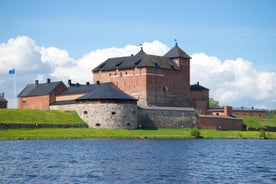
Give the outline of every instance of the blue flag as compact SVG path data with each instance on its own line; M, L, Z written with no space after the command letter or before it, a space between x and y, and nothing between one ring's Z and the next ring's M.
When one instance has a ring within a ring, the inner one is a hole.
M9 70L9 74L15 74L15 69L11 69L13 70Z

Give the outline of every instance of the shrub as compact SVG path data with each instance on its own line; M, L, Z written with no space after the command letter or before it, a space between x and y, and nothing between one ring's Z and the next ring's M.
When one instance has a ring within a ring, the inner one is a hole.
M269 138L266 136L266 133L264 129L263 128L260 132L260 136L259 134L260 138L267 139Z
M191 136L193 136L195 138L202 138L201 134L200 136L200 131L197 129L193 129L191 132Z

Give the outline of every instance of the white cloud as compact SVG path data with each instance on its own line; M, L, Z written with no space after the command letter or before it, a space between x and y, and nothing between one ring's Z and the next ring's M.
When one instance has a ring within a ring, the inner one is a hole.
M270 72L259 72L253 67L252 63L241 58L238 58L234 60L226 60L222 62L216 57L209 56L205 54L201 53L197 53L192 55L191 66L191 83L195 83L196 81L200 81L200 83L210 89L210 96L220 101L221 105L243 106L247 106L249 107L253 106L258 107L275 108L275 104L276 94L276 73Z
M41 61L44 63L46 63L50 64L51 67L61 66L65 66L69 64L73 64L73 59L69 57L69 55L67 51L65 50L61 50L54 47L51 47L47 48L41 47L40 50L41 57Z
M6 72L10 69L16 68L20 68L21 71L33 71L37 70L40 66L40 63L38 63L40 55L37 51L37 48L34 41L28 37L24 36L20 36L15 39L11 39L6 43L2 43L0 46L0 59L1 65L0 72L2 73Z
M75 77L72 77L72 73L70 70L66 71L61 69L60 70L55 72L55 76L62 75L67 76L67 78L71 78L73 80L77 80L81 82L90 81L92 81L92 75L91 70L93 69L106 60L106 59L114 57L130 56L132 54L136 55L135 54L139 52L140 48L140 46L131 45L127 45L123 48L111 48L99 49L92 51L76 61L76 66L77 64L78 71L75 71ZM152 42L146 42L142 44L143 50L147 53L151 54L162 55L166 53L169 49L167 46L159 41L154 41ZM63 74L68 73L65 75Z
M0 92L4 91L9 102L9 106L13 108L13 76L8 74L9 70L15 68L17 81L17 94L29 83L33 83L37 78L41 82L45 82L47 78L52 78L52 81L62 80L66 83L69 78L74 82L86 83L87 81L92 82L92 75L91 70L107 59L113 57L127 56L138 53L142 46L132 45L127 45L122 48L108 48L93 50L82 57L78 59L71 58L68 52L59 48L51 47L45 48L36 44L34 40L26 36L19 36L14 39L10 39L7 43L0 44ZM191 66L191 84L198 82L204 86L210 89L210 96L220 101L221 105L266 107L269 108L276 108L276 72L271 72L259 71L255 69L252 63L241 58L233 60L228 60L222 61L218 58L213 56L209 56L203 53L197 53L192 55ZM163 55L169 50L168 46L159 41L153 41L142 44L143 49L146 53L156 55Z

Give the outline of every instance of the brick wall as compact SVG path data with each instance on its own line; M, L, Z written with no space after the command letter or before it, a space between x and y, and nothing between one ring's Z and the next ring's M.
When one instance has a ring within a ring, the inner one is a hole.
M258 117L265 118L266 116L265 110L261 110L251 109L252 110L248 109L240 109L238 110L234 109L233 111L232 109L232 113L235 115L248 116L254 116Z
M127 69L112 71L102 71L93 73L93 79L95 84L97 80L103 83L104 82L112 82L123 91L134 97L139 99L138 104L140 106L151 106L155 105L162 106L171 106L190 107L191 105L190 92L189 88L190 88L189 76L185 72L190 70L186 69L183 71L163 69L151 67L143 68L137 68Z
M198 116L196 122L196 124L197 128L202 129L208 129L225 130L242 130L243 126L242 120L237 118L222 116L213 116L207 115L209 116Z
M203 90L205 91L191 91L192 105L194 108L199 110L200 114L206 114L207 112L208 107L209 109L209 91L207 90Z
M49 95L43 95L41 96L25 97L19 97L18 100L18 108L21 109L34 109L47 110L49 109L50 97Z

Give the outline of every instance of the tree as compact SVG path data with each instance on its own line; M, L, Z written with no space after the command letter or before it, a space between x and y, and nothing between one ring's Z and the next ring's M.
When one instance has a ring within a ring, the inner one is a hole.
M216 108L220 107L219 101L218 101L213 98L209 98L209 108Z

